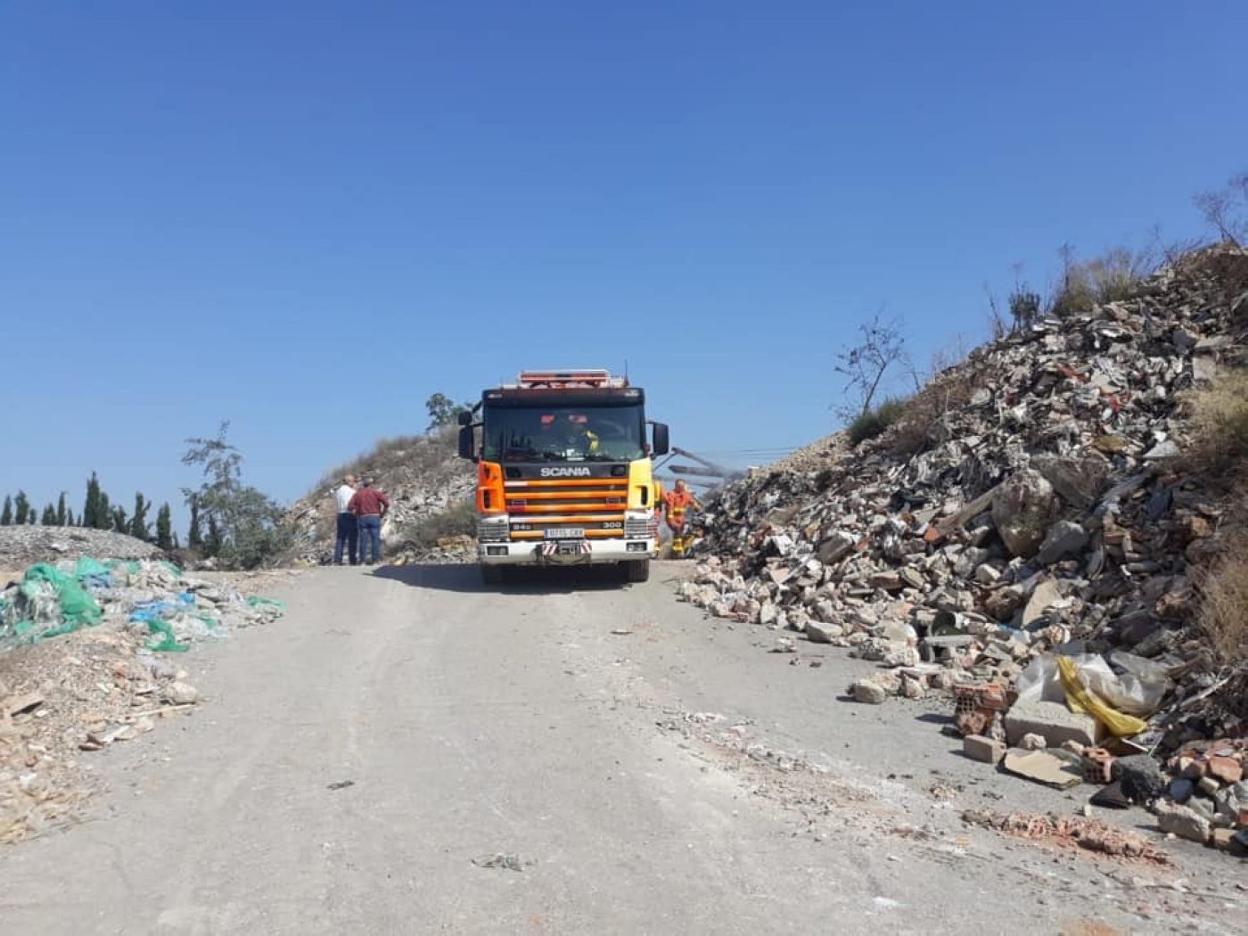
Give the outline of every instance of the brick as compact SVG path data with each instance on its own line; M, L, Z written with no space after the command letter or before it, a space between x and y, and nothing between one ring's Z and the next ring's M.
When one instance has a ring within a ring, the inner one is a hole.
M1010 746L1017 746L1025 734L1034 733L1043 736L1050 748L1060 747L1066 740L1073 740L1088 746L1096 746L1105 736L1105 729L1096 719L1089 715L1071 712L1064 703L1028 700L1018 702L1005 714L1004 725Z
M964 754L971 759L991 764L995 764L1001 761L1006 752L1006 745L1002 742L980 735L968 735L964 740Z

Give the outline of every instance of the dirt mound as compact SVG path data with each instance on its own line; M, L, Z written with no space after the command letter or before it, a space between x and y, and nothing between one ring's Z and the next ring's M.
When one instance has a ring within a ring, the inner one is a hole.
M161 551L155 545L124 534L101 530L72 527L6 526L0 528L0 570L10 571L19 570L34 563L79 558L83 556L102 556L120 559L146 559L159 555Z

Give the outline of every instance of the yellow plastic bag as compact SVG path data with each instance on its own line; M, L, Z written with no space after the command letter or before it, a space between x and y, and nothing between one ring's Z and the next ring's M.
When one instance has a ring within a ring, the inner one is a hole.
M1066 702L1071 711L1078 713L1089 713L1106 726L1111 734L1117 737L1128 737L1142 732L1148 726L1144 721L1134 716L1123 713L1111 707L1095 694L1086 689L1079 677L1077 663L1069 657L1059 656L1056 661L1058 666L1062 683L1066 693Z

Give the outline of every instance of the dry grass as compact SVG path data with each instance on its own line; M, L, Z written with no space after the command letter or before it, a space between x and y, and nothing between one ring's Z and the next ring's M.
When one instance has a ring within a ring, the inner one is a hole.
M1248 551L1248 540L1242 538L1204 577L1199 622L1218 657L1224 663L1232 664L1248 661Z
M1094 306L1129 298L1137 285L1153 268L1153 258L1146 252L1139 252L1117 247L1098 257L1085 261L1074 261L1070 254L1066 255L1067 265L1049 308L1050 314L1060 316L1090 312Z
M1248 370L1229 370L1221 373L1209 387L1192 391L1186 397L1189 442L1186 460L1190 469L1215 477L1236 473L1248 459Z
M341 478L348 474L359 476L367 474L383 477L400 468L411 468L417 470L426 470L445 464L457 450L457 427L447 427L427 435L398 436L380 439L372 450L332 469L322 477L313 490L323 490L339 482Z
M448 507L444 510L421 519L405 527L400 531L403 542L421 549L430 549L437 545L440 539L458 536L471 536L475 534L477 519L474 501L468 500Z
M932 441L931 430L948 412L967 406L976 390L984 384L984 372L980 366L965 362L934 377L917 393L907 401L903 413L894 426L890 438L890 447L898 455L914 455L928 448Z

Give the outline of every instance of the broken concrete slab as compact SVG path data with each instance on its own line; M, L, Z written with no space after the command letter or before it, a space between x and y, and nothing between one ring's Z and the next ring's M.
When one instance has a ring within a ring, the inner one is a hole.
M1083 770L1076 757L1063 751L1035 750L1031 751L1011 750L1004 755L1003 766L1006 771L1042 784L1062 789L1077 785L1083 781Z
M1017 701L1004 716L1004 725L1008 742L1013 746L1020 744L1024 735L1034 733L1042 736L1050 748L1058 748L1066 741L1075 741L1088 746L1095 746L1103 739L1106 733L1103 725L1090 715L1071 712L1064 703L1039 700Z

